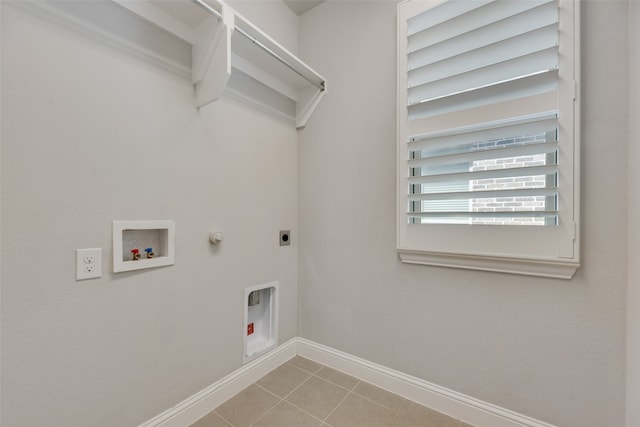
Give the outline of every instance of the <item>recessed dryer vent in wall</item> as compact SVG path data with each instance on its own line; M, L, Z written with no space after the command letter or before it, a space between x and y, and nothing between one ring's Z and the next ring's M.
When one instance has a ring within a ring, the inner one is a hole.
M175 264L175 222L168 220L153 220L149 221L113 221L113 250L114 272L130 271Z
M273 282L267 284L246 288L244 294L244 316L243 341L244 345L243 358L243 362L247 362L276 346L278 342L278 282Z

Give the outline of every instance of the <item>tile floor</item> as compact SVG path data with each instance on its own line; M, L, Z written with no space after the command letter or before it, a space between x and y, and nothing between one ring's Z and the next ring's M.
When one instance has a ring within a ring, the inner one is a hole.
M367 383L307 359L296 356L235 396L192 425L191 427L455 427L472 427L470 425L419 405Z

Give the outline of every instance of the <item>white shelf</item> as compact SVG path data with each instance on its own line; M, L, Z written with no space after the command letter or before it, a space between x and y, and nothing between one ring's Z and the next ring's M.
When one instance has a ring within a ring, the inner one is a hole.
M198 109L225 96L232 96L293 124L299 129L304 127L326 92L326 83L323 77L298 58L221 0L105 0L92 2L78 1L33 1L11 2L12 6L34 13L144 60L192 80L195 94L194 103Z
M323 77L298 58L221 0L112 0L131 12L192 46L192 63L191 72L195 90L195 106L200 108L220 98L224 93L232 95L295 124L297 128L303 128L326 92L326 83Z

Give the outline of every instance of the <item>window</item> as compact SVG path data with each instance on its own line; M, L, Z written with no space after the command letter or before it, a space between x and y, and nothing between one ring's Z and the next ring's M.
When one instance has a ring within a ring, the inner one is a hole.
M578 2L562 0L445 0L407 0L398 6L398 250L404 262L567 278L571 277L579 265L578 120Z

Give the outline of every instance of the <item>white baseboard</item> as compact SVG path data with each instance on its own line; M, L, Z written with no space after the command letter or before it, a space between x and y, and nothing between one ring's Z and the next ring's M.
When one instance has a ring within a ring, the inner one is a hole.
M248 363L230 374L157 416L143 423L138 427L185 427L189 426L238 393L267 374L297 355L297 337L279 346L268 353Z
M349 354L316 343L302 338L297 338L298 354L302 356L370 383L376 386L399 395L407 399L478 427L555 427L550 424L543 422L434 384L365 360Z
M408 375L323 345L301 338L294 338L258 358L166 411L140 425L139 427L187 427L251 384L297 355L307 358L399 395L405 398L471 424L477 427L555 427L549 424Z

